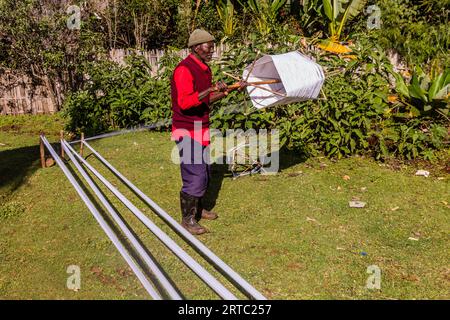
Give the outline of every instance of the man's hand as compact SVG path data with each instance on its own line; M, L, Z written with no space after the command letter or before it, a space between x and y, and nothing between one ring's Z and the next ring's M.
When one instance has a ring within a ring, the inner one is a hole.
M235 90L241 91L245 89L248 85L248 83L244 81L240 81L232 85L228 86L223 82L219 80L211 89L215 92L211 97L210 102L212 103L226 96L231 92Z
M241 80L238 84L239 84L238 91L243 91L248 85L249 84L245 81Z
M228 88L228 86L222 81L220 81L216 83L214 87L215 91L220 92L226 92Z

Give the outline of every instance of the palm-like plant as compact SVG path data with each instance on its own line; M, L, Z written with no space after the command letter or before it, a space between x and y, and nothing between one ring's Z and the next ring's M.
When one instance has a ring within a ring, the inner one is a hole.
M323 6L325 14L329 20L329 30L331 39L336 42L340 40L343 29L346 23L347 22L360 13L366 4L368 0L323 0Z
M398 74L390 70L396 79L396 90L404 102L411 107L411 113L417 116L424 112L428 112L434 110L439 113L443 114L447 117L449 112L450 94L450 67L438 74L430 75L425 74L421 68L416 67L409 85L405 83L404 79Z
M255 16L256 20L256 25L258 30L261 34L265 35L269 34L272 30L278 16L280 9L286 4L287 0L247 0L248 6L252 12ZM243 5L240 0L241 5Z
M235 12L233 4L230 0L224 1L225 0L220 0L218 4L216 6L217 12L221 21L223 29L224 35L228 37L234 36L233 35L236 29L237 22L235 18Z

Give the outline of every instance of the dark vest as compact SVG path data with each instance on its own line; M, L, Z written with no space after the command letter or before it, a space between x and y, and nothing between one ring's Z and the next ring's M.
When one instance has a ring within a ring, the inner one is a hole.
M207 99L208 103L203 103L199 106L193 107L183 111L178 104L178 93L172 76L171 83L171 95L173 116L172 121L174 127L178 129L183 128L181 129L194 130L194 121L202 121L202 128L209 128L209 98ZM201 92L212 86L212 76L211 71L209 68L205 71L201 69L197 62L190 56L179 63L175 69L181 66L187 67L194 79L194 91Z

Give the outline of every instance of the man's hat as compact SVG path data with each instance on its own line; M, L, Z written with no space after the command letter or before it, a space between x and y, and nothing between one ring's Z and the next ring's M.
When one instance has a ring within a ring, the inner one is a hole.
M191 34L189 38L188 45L189 48L195 45L208 42L210 41L214 41L215 39L211 34L206 31L202 29L195 29Z

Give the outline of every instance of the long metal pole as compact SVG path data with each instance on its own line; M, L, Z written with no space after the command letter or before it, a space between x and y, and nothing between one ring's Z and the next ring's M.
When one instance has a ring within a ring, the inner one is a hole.
M224 262L201 242L186 230L167 213L146 195L116 169L86 142L84 142L85 146L89 148L96 157L107 167L124 183L130 188L144 201L149 205L151 209L188 243L231 282L243 293L250 299L263 300L268 300L263 295L252 286L230 267Z
M237 297L226 288L214 277L188 254L175 242L145 215L134 205L105 178L84 159L68 144L66 144L71 150L74 155L122 202L142 223L148 227L150 231L174 253L178 257L203 281L221 297L227 300L237 300ZM84 145L88 145L85 141Z
M156 300L161 300L161 297L148 280L131 257L122 244L91 201L65 165L48 141L45 136L41 135L41 139L53 158L54 158L58 165L71 183L94 217L108 237L136 275L151 297Z
M115 209L110 204L96 185L76 159L72 153L74 151L67 147L68 145L66 141L61 141L61 145L72 162L101 202L105 207L119 227L124 233L130 241L133 246L137 251L163 287L172 299L177 300L181 300L182 298L155 262L149 255L142 246L133 234L118 215Z
M167 126L171 124L171 120L167 121L163 120L149 125L142 125L138 127L128 129L124 129L108 133L106 133L90 137L72 141L67 143L72 145L82 141L88 141L110 137L123 134L142 131L147 130L155 129L163 126Z

